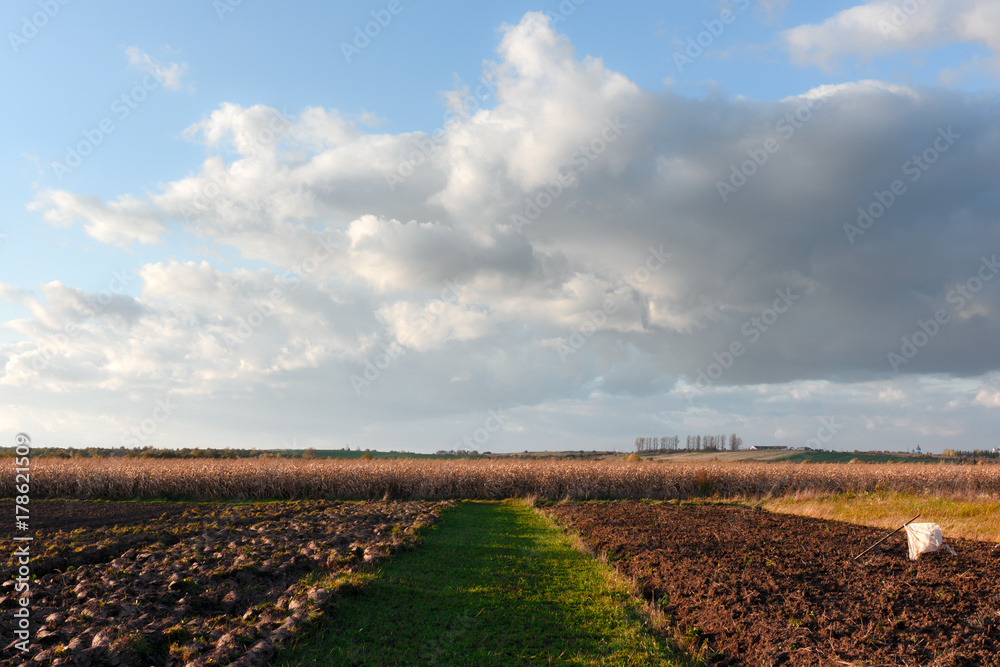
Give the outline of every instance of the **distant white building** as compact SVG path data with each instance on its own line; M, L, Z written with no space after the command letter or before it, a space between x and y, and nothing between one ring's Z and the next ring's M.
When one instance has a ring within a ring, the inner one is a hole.
M917 445L914 450L914 453L917 454L921 454L921 449L919 445Z
M748 448L751 450L786 450L789 448L786 446L778 446L770 445L772 446L764 445L755 445Z

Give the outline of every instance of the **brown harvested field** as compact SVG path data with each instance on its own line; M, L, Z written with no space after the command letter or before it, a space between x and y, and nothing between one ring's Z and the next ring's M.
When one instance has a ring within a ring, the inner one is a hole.
M737 506L623 502L549 504L544 510L579 533L585 544L608 558L623 574L635 580L647 599L656 599L679 626L679 631L702 640L712 655L710 664L721 666L752 665L824 666L861 665L896 666L979 666L1000 664L1000 551L994 543L949 539L959 556L942 553L925 555L915 562L907 560L904 533L900 533L857 563L852 558L886 532L841 522L778 514Z
M29 524L33 532L45 534L61 530L70 531L82 528L99 528L115 526L131 526L141 524L152 524L182 514L193 505L189 503L146 502L88 502L51 500L29 504L30 516ZM8 498L0 500L0 511L9 516L15 516L14 501Z
M891 492L937 495L954 498L1000 497L1000 466L975 466L904 464L823 464L714 462L674 463L665 462L478 460L431 461L408 459L384 460L155 460L135 458L91 459L40 458L32 462L31 489L32 497L126 499L156 498L213 499L291 499L314 498L366 499L440 499L449 498L494 499L531 496L547 499L682 499L708 497L772 498L794 493ZM11 497L15 494L13 475L0 479L0 497Z
M398 549L414 545L416 529L436 521L442 509L452 503L381 501L358 503L315 501L238 504L121 503L32 500L32 524L30 600L31 644L26 654L16 650L12 607L21 595L12 579L0 584L0 634L7 638L0 650L0 665L115 665L140 667L188 664L263 664L279 646L300 632L307 620L333 600L328 589L314 584L326 578L355 571L360 565L378 562ZM6 499L0 506L12 515L12 501ZM7 541L9 554L24 544Z

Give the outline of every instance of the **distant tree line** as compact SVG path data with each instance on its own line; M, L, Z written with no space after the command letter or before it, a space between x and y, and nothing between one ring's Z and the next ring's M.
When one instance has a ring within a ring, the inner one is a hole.
M635 442L637 452L670 451L678 450L679 436L675 436L647 437L636 437Z
M368 460L375 458L427 458L433 455L406 452L394 450L384 451L346 447L342 449L318 450L311 447L304 449L279 449L185 448L174 449L147 446L140 448L119 447L115 448L89 447L83 448L31 447L32 458L128 458L151 459L360 459ZM479 453L460 450L449 454L470 457L488 455L490 452ZM8 458L14 456L14 447L2 447L0 451L0 458Z
M210 459L284 458L308 458L315 455L314 449L303 452L291 451L220 448L198 448L160 449L147 446L142 448L106 448L96 447L78 448L32 447L31 452L32 457L74 458L140 458L173 459L201 458ZM13 448L0 448L0 457L14 456Z
M724 435L687 435L684 450L690 451L725 451L727 447L731 451L738 451L742 446L743 440L734 433L728 438ZM636 452L641 453L681 451L679 435L671 436L642 436L635 439Z
M943 455L948 458L967 459L996 459L1000 458L1000 451L997 449L991 450L974 450L970 451L962 450L945 449Z

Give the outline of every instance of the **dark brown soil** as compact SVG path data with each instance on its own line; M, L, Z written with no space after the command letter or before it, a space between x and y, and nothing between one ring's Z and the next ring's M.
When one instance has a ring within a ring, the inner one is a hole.
M681 632L702 642L712 654L710 664L721 666L751 665L826 666L1000 666L1000 551L994 543L945 538L959 554L928 553L915 562L907 560L905 532L900 532L859 562L852 558L888 532L851 524L774 513L736 506L655 504L635 502L591 502L551 505L546 511L577 531L589 546L606 556L624 574L635 579L648 599L655 599L673 618Z
M29 507L29 532L8 529L5 536L34 537L31 542L3 540L10 556L28 548L30 573L21 576L13 566L0 588L0 667L57 667L111 665L115 667L262 665L330 604L335 595L315 582L377 564L399 549L415 546L419 528L432 524L452 501L375 501L367 502L307 501L236 504L214 503L154 503L33 500ZM24 646L14 632L22 623L13 613L23 605L28 611L30 636ZM2 502L14 520L13 503L8 500Z
M53 530L74 530L78 528L87 528L113 526L127 526L145 523L152 523L163 517L175 516L190 508L191 504L155 502L106 502L75 500L48 500L32 499L28 507L29 511L28 521L30 532L41 534ZM0 499L0 516L14 517L15 512L13 499ZM9 529L14 532L13 522Z

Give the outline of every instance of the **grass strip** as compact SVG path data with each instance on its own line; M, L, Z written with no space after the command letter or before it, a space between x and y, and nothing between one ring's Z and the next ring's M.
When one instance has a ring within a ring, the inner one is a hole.
M466 502L445 513L439 523L424 532L424 544L418 549L400 554L369 575L361 588L340 598L333 610L277 657L276 665L594 665L621 666L694 664L642 622L639 603L610 568L574 548L573 540L550 520L523 503Z
M895 528L918 512L921 516L917 522L931 522L940 524L945 538L954 537L1000 542L1000 501L988 498L969 500L952 499L933 495L894 493L859 493L850 492L838 494L800 494L765 500L761 505L770 511L843 521L882 528Z

